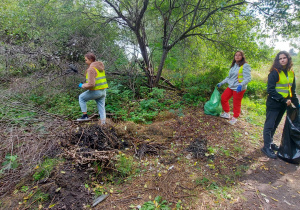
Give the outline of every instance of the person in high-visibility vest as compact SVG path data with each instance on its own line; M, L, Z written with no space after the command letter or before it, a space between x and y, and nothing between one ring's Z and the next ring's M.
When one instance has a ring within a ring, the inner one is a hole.
M219 116L223 118L230 119L228 122L232 125L236 123L239 116L241 112L241 103L244 94L247 88L247 84L251 81L251 66L247 63L244 52L239 50L235 53L228 76L221 82L217 84L217 87L221 87L223 84L228 83L228 87L225 90L221 96L221 102L224 112ZM229 101L232 96L233 98L233 117L231 118L230 114L230 110Z
M267 91L268 95L266 103L266 118L264 126L263 134L264 142L264 147L261 149L263 153L269 157L274 159L277 157L274 151L278 151L279 147L273 142L273 137L276 130L287 108L292 103L297 107L299 107L299 102L295 92L296 85L294 72L292 69L293 64L292 59L289 53L285 51L280 51L276 56L272 66L269 73L268 78Z
M98 111L100 116L101 124L105 124L106 118L105 106L106 90L108 87L104 69L104 65L101 61L96 61L96 58L94 54L89 52L85 56L85 62L88 66L87 70L85 71L86 79L86 83L81 83L80 82L79 87L87 90L79 95L79 103L83 114L81 118L77 119L77 121L84 121L89 120L87 113L87 104L86 106L87 101L91 100L95 100L97 104Z

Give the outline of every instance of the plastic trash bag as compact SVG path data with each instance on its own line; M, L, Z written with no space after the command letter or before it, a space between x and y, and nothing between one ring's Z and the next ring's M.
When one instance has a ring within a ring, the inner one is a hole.
M217 88L215 88L210 98L210 100L205 103L204 108L204 113L208 115L220 116L219 115L221 114L222 110L221 100L221 96Z
M287 114L285 123L282 136L281 142L277 156L285 161L290 163L299 164L300 162L300 119L299 112L298 108L288 108L287 110Z

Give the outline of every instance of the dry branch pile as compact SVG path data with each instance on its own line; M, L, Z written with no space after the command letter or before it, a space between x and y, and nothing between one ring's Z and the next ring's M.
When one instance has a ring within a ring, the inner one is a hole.
M124 141L120 140L117 136L113 126L108 125L104 126L101 126L97 124L82 124L81 127L71 127L72 131L69 137L69 142L62 144L65 147L63 156L68 159L71 159L81 166L86 165L95 161L99 161L107 164L115 159L115 155L117 154L117 150L123 149L128 144Z
M141 160L145 155L146 154L154 155L158 155L160 154L160 150L168 149L167 147L160 145L162 144L155 143L149 144L151 143L143 143L139 145L138 148L137 153L136 151L136 156L140 158Z
M96 124L91 124L93 125L89 125L82 127L77 127L76 129L71 135L70 143L77 145L81 147L86 147L98 150L106 150L119 149L123 149L126 144L119 139L118 138L114 129L114 127L110 126L100 126Z
M202 139L202 140L198 138L190 144L186 149L188 152L192 152L193 153L193 157L197 159L203 158L205 157L205 153L207 153L207 141L206 139Z

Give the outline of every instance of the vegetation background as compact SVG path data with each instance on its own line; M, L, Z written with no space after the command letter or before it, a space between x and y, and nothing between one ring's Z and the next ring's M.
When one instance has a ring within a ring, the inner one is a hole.
M2 130L0 148L0 183L5 183L9 174L13 179L12 187L19 183L23 176L14 171L23 169L25 176L31 174L36 182L46 176L61 161L49 158L43 149L34 152L40 153L29 160L20 160L22 149L27 143L13 140L13 133L35 133L42 137L49 127L39 116L55 116L65 122L75 119L80 116L80 108L78 104L78 96L82 91L77 85L84 80L84 54L90 51L95 53L98 59L104 62L109 85L106 102L106 109L111 115L114 122L132 122L143 125L167 119L170 115L183 116L186 111L192 109L201 110L217 84L227 76L235 51L242 49L252 69L252 80L249 84L243 103L243 117L245 121L257 126L263 126L265 112L266 86L268 71L277 51L264 43L269 34L298 39L299 19L299 1L266 1L262 0L251 3L239 0L231 1L216 0L212 1L130 1L56 0L2 0L0 4L0 84L1 88L0 121ZM289 51L293 57L294 71L299 75L300 64L299 43L295 42ZM98 113L94 102L90 100L88 114ZM34 167L38 166L46 169L32 175ZM0 196L7 196L7 189L3 188L0 192ZM297 80L297 93L300 94L300 81ZM42 203L44 194L40 193L38 200ZM118 157L121 163L123 157ZM163 202L157 198L158 203Z

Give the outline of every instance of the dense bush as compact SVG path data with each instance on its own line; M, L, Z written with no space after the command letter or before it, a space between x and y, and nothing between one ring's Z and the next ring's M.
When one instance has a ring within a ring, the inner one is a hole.
M264 82L256 80L252 80L248 85L247 88L247 92L246 90L245 95L251 98L256 99L264 97L268 96L267 95L267 84Z

